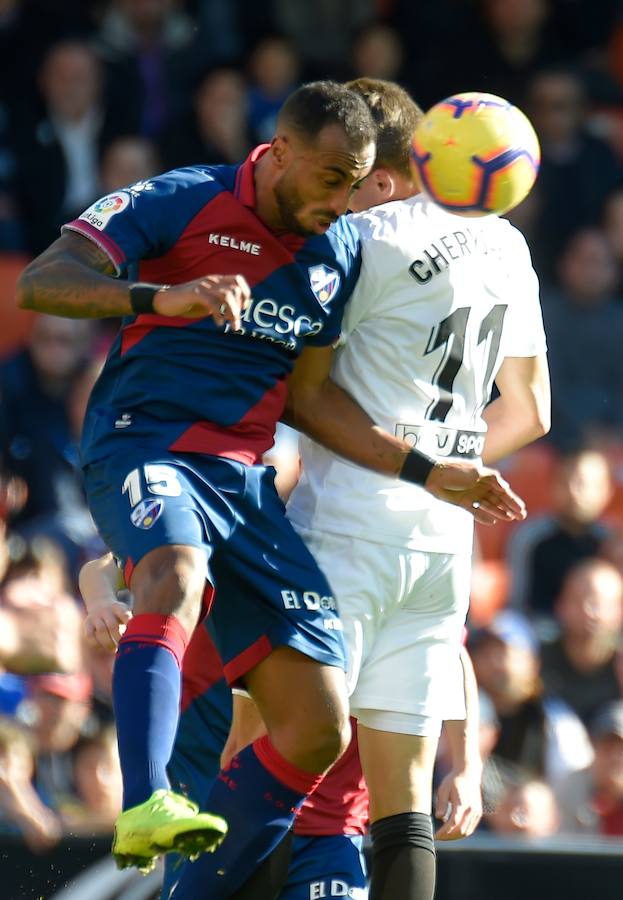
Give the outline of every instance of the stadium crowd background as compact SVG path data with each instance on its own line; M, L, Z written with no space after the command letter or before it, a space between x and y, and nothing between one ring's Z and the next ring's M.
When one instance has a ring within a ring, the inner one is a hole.
M13 282L26 261L54 240L60 226L101 195L179 165L238 162L256 142L271 137L276 112L287 94L305 79L364 75L398 80L426 107L453 92L476 89L502 94L529 113L542 142L543 162L535 190L510 217L526 233L541 281L553 387L553 428L548 438L507 461L504 473L528 502L531 518L513 530L503 526L478 531L469 641L481 690L486 813L481 830L508 835L605 834L623 837L623 252L623 9L617 0L350 0L193 0L0 0L0 832L20 834L33 853L43 853L65 834L109 832L119 807L120 781L111 706L111 657L83 645L77 576L81 563L103 551L87 511L77 467L77 445L86 398L118 323L34 317L14 309Z

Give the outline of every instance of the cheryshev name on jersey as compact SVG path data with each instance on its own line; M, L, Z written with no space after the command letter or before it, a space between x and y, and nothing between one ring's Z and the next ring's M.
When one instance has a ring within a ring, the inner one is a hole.
M464 231L457 230L450 233L441 235L423 249L419 257L414 260L409 267L409 271L413 278L423 284L447 269L452 261L456 261L463 256L479 253L483 255L500 254L500 247L489 245L482 231L473 231L467 226Z

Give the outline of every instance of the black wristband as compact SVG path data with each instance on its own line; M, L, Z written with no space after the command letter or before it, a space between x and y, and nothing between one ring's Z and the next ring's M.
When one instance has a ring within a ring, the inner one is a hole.
M135 283L129 288L131 308L136 315L145 314L154 314L154 306L153 306L155 294L161 289L162 285L157 285L145 283Z
M436 461L417 450L411 449L406 457L400 472L399 479L422 486L424 485L432 469L434 468Z

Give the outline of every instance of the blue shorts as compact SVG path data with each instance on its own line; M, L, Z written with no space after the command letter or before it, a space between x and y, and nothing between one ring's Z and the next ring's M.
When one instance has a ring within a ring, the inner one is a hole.
M365 900L368 896L366 866L362 849L363 837L346 835L324 836L295 836L292 849L292 860L289 868L287 885L280 895L280 900L322 900L334 897L351 898L355 900Z
M363 836L336 835L332 836L295 836L292 845L292 853L287 882L279 896L281 900L321 900L336 897L364 900L368 897L367 874L365 859L362 848ZM162 900L169 897L172 889L182 874L185 866L193 865L171 854L165 856L165 872L161 895ZM203 900L198 897L193 900Z
M206 576L217 592L209 623L229 682L234 683L278 646L287 645L325 664L345 668L346 658L341 625L329 584L304 544L285 516L285 508L275 491L273 467L247 466L227 459L196 454L172 454L138 446L85 467L85 483L91 512L103 540L128 571L153 549L165 545L178 544L203 548L206 556Z

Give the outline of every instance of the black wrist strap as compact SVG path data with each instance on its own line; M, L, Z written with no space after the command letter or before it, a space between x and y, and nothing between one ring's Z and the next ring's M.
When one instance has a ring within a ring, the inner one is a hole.
M411 449L405 459L399 477L401 480L423 486L436 463L435 460L416 450Z
M161 289L162 285L157 285L145 283L135 283L129 288L130 298L130 302L133 312L137 315L154 313L154 306L153 306L155 294Z

